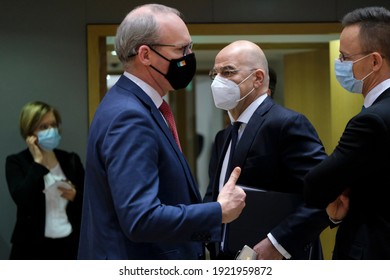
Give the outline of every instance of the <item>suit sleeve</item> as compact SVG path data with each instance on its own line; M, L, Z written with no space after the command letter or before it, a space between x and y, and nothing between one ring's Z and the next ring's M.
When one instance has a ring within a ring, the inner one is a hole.
M284 124L282 129L284 130L282 134L283 141L281 145L282 149L282 157L283 165L286 170L286 176L292 176L292 181L303 190L303 178L308 171L326 158L326 154L316 131L307 118L302 115L294 117ZM318 239L319 235L329 224L329 219L324 209L308 208L303 203L295 212L287 217L272 230L271 233L279 243L286 250L293 256L304 248L310 245L310 243Z
M304 192L306 201L310 206L324 208L331 202L333 202L346 188L350 187L354 188L362 186L362 182L376 180L376 178L364 178L369 174L387 174L388 170L378 171L384 165L377 165L386 161L385 158L388 154L383 150L377 150L388 146L389 130L383 120L376 115L372 114L359 114L348 123L346 128L341 137L337 146L331 155L308 173L305 177L305 187Z
M220 204L216 202L202 204L194 194L194 186L191 185L193 180L187 177L188 164L184 164L183 155L176 152L154 119L144 109L134 107L134 109L117 114L104 138L102 153L102 159L106 169L110 195L115 207L116 216L123 230L129 239L136 242L175 241L192 241L220 239L220 227L222 218Z

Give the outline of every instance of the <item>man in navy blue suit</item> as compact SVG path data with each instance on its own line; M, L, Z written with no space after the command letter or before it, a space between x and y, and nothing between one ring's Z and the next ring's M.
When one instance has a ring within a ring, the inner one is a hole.
M344 16L342 22L343 29L340 36L340 56L336 59L334 64L336 77L341 86L349 92L360 94L364 97L364 110L352 118L348 123L333 153L324 161L308 173L305 179L306 185L305 192L307 203L316 207L326 207L330 216L338 227L333 255L333 259L390 259L390 213L389 209L390 197L390 77L390 11L382 7L367 7L354 10Z
M178 10L162 5L151 4L138 7L131 11L119 26L116 37L116 52L124 67L125 72L104 97L94 116L88 138L84 200L78 259L205 259L204 242L221 240L221 223L229 223L238 217L245 205L245 192L234 184L240 173L239 167L235 169L216 202L203 203L197 186L186 160L181 151L175 129L172 116L163 116L159 109L165 95L170 91L186 87L195 75L196 63L191 38Z
M214 201L222 189L229 161L234 166L241 166L241 175L236 184L252 188L275 192L300 195L300 203L292 213L280 222L275 213L282 207L277 201L264 213L248 213L256 217L268 215L267 220L271 220L275 225L265 237L258 235L258 240L253 244L249 244L256 251L258 259L322 259L322 253L319 235L328 224L328 217L324 209L312 209L303 207L303 177L312 168L327 157L322 144L313 126L305 116L276 104L269 95L269 83L268 62L261 48L252 42L242 40L231 43L221 50L216 56L214 66L210 73L213 81L211 87L214 100L216 107L227 111L231 122L239 124L237 144L233 155L230 154L231 147L229 135L233 128L231 125L217 133L214 143L209 167L210 181L204 201ZM211 242L208 246L212 258L221 259L233 259L236 253L220 243L212 244ZM256 233L256 228L261 229L265 221L260 219L253 223L252 230ZM232 239L229 229L231 227L226 227L226 240Z

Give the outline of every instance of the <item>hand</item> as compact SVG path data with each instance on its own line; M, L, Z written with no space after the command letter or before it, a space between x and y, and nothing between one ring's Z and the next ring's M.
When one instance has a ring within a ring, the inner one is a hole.
M44 166L49 170L55 166L56 166L58 162L55 155L53 151L45 151L41 149L37 143L37 138L35 135L31 135L26 138L26 142L30 152L35 162Z
M37 138L35 135L31 135L26 138L26 143L31 154L33 158L36 163L42 164L43 160L43 155L41 150L37 144Z
M58 189L61 193L61 197L62 197L70 201L74 201L74 199L76 195L77 192L75 187L70 181L66 181L70 186L71 184L71 188L69 188L69 186L64 187L60 186L59 185Z
M257 260L281 260L283 259L283 255L278 251L269 239L268 237L264 238L264 239L254 246L254 250L257 254Z
M241 171L240 167L236 167L232 172L230 178L221 190L218 196L217 201L221 204L222 212L222 223L229 223L238 218L242 211L245 206L245 201L246 195L242 188L236 186L236 183L240 175Z
M334 221L340 221L344 219L347 214L349 210L349 189L345 190L341 195L336 198L336 200L331 203L327 205L326 211L329 217Z

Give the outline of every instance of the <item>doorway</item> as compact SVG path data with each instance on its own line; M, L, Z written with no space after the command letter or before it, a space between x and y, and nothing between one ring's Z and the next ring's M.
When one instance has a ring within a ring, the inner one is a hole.
M295 61L295 65L299 65L295 57L310 57L314 53L321 53L329 58L329 45L331 41L338 39L342 27L339 23L280 23L276 24L187 24L194 43L194 49L197 59L197 71L193 82L184 90L183 94L169 94L169 100L175 116L184 153L194 174L196 174L201 193L204 194L208 181L208 163L212 142L217 131L224 127L224 112L215 108L211 96L211 81L207 76L214 63L214 58L218 51L231 42L241 39L249 40L258 44L263 50L268 59L269 65L277 72L278 81L274 98L276 102L286 106L285 101L285 79L291 77L291 73L294 70L294 80L296 84L304 83L305 77L296 72L299 67L288 67L288 61ZM89 121L91 121L98 105L106 92L110 82L107 82L108 76L120 75L122 71L121 65L112 52L114 48L113 40L118 25L87 25L88 55L88 99ZM322 234L325 258L330 260L335 231ZM302 103L287 98L288 107L299 111L302 107ZM292 97L289 83L289 96ZM288 70L290 74L284 74ZM326 83L331 81L320 81Z

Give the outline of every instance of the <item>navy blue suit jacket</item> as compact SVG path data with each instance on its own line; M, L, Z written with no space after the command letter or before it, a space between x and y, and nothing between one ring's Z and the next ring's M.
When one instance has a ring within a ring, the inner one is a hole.
M276 104L268 96L256 110L250 119L236 147L232 166L241 166L242 172L236 184L250 187L282 192L303 194L303 178L308 171L322 161L327 156L314 128L305 116ZM320 247L319 235L328 225L328 218L324 210L300 207L296 212L287 218L271 231L276 240L291 254L293 259L308 259L314 257L310 253L313 246ZM229 142L228 136L231 126L230 126L216 135L209 167L210 182L204 200L208 201L215 200L218 190L218 185L222 164ZM268 214L272 216L272 208ZM254 226L261 226L261 220L259 224Z
M390 89L386 89L375 101L372 105L351 119L348 123L333 153L324 161L308 173L305 179L306 184L305 193L307 201L310 205L318 207L325 207L346 189L350 188L350 207L347 217L339 224L333 256L334 259L390 259L390 213L389 209L390 197Z
M171 133L159 111L148 95L127 77L122 76L103 99L96 112L90 128L87 151L85 188L79 257L81 259L198 259L204 257L204 241L216 240L220 239L222 217L220 204L215 202L203 204L196 184L185 158L179 149Z

